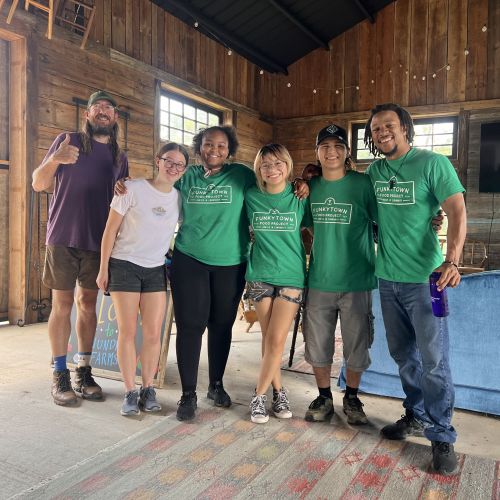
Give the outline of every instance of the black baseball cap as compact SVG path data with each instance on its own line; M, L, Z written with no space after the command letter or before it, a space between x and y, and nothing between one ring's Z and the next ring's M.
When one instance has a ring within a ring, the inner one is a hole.
M339 140L349 148L348 142L348 138L346 130L339 126L332 124L320 130L317 136L316 141L316 146L317 146L326 139L331 138L335 138Z

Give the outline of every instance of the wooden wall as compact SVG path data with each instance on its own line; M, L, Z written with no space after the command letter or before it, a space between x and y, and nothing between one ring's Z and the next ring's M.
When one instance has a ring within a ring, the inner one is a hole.
M27 38L32 46L30 53L30 67L36 68L35 109L29 109L29 119L36 129L32 146L35 160L28 167L27 177L31 179L31 172L42 160L55 137L61 132L76 129L77 111L72 98L86 99L97 89L104 89L116 97L121 109L129 113L128 128L128 156L132 176L151 176L157 135L155 129L155 109L159 82L165 82L193 95L213 102L227 110L225 114L237 128L241 145L236 160L251 165L258 147L272 140L273 128L271 122L261 119L258 111L251 107L256 99L253 77L257 68L237 55L228 56L224 49L163 11L147 0L102 0L97 3L96 24L86 49L79 50L81 37L55 25L52 41L44 37L46 22L41 16L17 10L11 25L6 24L0 15L0 38L2 28ZM31 272L26 303L39 299L38 289L43 261L47 208L46 198L36 195L33 206L32 251L27 250L28 266ZM36 321L37 315L28 307L27 322ZM41 298L48 297L49 291L41 287ZM124 121L120 119L123 141ZM29 194L21 203L29 204Z
M380 102L396 102L404 106L414 106L461 102L500 98L500 2L496 0L397 0L378 13L374 25L366 20L330 42L330 52L319 48L289 67L289 76L265 75L259 81L259 108L263 113L278 118L335 114L367 110Z

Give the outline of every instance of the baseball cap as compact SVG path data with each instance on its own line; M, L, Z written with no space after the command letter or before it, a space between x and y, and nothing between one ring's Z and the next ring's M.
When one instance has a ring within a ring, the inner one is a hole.
M337 138L348 147L349 147L348 143L348 139L346 130L336 125L332 124L320 130L317 136L316 141L316 146L326 139L331 138Z
M110 102L114 107L117 107L117 104L114 98L112 97L106 92L102 90L99 90L91 95L88 100L87 107L91 106L96 102L100 100L106 100Z

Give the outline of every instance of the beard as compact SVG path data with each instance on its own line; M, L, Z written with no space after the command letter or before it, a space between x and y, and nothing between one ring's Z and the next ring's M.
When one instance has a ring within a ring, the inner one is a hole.
M95 124L95 121L90 121L89 119L89 126L92 133L92 135L103 136L111 136L113 131L114 125L115 124L105 125L107 126Z
M383 155L387 157L393 156L397 151L398 150L398 146L397 144L389 151L383 151L379 148L377 148L379 152Z

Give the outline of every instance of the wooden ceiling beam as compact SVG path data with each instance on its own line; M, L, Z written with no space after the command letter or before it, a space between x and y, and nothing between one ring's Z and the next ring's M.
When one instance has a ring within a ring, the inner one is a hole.
M299 19L293 14L277 0L268 0L268 2L280 12L296 26L310 39L317 45L327 50L330 50L329 44L321 39Z

